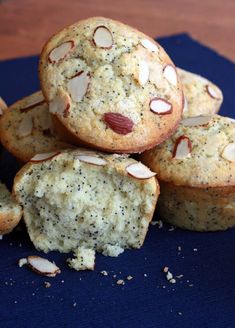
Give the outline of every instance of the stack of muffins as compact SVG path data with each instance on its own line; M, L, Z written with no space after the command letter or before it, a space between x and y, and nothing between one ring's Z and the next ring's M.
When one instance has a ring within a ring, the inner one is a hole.
M39 66L39 76L42 90L15 103L2 116L0 122L0 136L2 144L19 160L27 163L17 174L13 188L14 195L23 208L24 218L30 237L36 248L46 251L57 250L63 252L76 251L77 261L69 261L77 270L94 268L94 252L99 251L106 255L117 256L126 248L138 248L142 245L158 199L160 186L160 195L157 208L162 218L175 225L187 229L201 231L223 230L235 225L235 132L233 120L216 115L222 103L223 95L219 88L204 78L175 67L170 58L159 44L144 34L119 22L104 18L90 18L68 27L55 35L47 42L42 51ZM137 154L140 163L126 154Z

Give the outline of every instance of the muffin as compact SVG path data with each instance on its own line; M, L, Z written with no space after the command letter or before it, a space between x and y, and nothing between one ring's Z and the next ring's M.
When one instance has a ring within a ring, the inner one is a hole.
M18 224L22 216L22 210L4 184L0 182L0 235L3 235L8 233L12 231L14 227Z
M217 115L212 116L202 116L184 119L181 123L177 131L171 138L152 150L146 152L141 155L142 162L149 166L153 171L157 172L158 178L160 182L161 193L158 204L158 211L162 218L174 225L186 229L200 231L209 231L224 230L234 226L235 222L235 130L233 120Z
M75 268L82 267L81 259L86 253L88 257L84 263L91 263L91 250L101 252L105 255L118 256L126 248L140 248L143 244L149 223L152 218L159 193L159 187L154 173L141 163L122 155L109 155L85 150L79 149L60 152L52 154L38 154L18 172L15 178L13 187L16 198L23 207L24 218L30 238L37 249L45 252L56 250L66 252L74 251L79 258ZM74 261L70 261L70 265L74 267Z
M219 87L214 84L208 80L201 76L184 70L177 67L178 74L182 82L185 99L183 114L183 118L190 117L201 115L211 115L219 112L219 110L223 101L223 96L222 92Z
M117 21L100 17L94 17L79 22L64 29L52 37L45 45L40 56L39 73L42 91L49 106L50 111L56 119L59 133L63 128L68 132L63 133L63 137L77 145L86 144L87 146L111 152L124 153L135 153L148 149L162 142L174 132L182 115L183 100L181 83L178 77L176 69L170 58L159 44L144 34L132 28Z
M43 97L41 90L17 102L11 106L5 111L0 120L0 139L4 147L18 159L23 162L29 161L35 154L43 152L49 152L63 148L68 148L69 144L61 140L61 137L58 136L53 129L51 117L49 113L48 106Z

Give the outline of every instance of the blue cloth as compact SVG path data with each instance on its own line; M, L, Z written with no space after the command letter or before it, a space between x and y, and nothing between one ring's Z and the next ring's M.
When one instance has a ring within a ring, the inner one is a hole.
M4 237L0 244L0 327L7 328L14 327L35 328L53 327L106 328L171 328L196 327L230 328L235 327L235 295L234 291L235 279L235 230L213 233L198 233L179 230L170 231L166 224L162 230L152 225L142 249L126 251L116 259L97 255L95 272L78 272L68 269L65 262L68 255L53 252L46 255L48 259L54 260L63 272L55 278L46 278L33 273L26 267L19 268L17 264L18 260L29 255L40 254L45 257L42 253L36 251L24 230L20 231L16 230L11 234ZM221 112L224 115L234 116L235 65L206 47L193 40L185 34L158 39L178 66L203 75L218 84L223 91L225 99ZM18 99L31 93L39 88L37 73L38 56L0 62L0 70L1 74L0 87L1 96L10 104ZM13 177L19 166L11 155L4 151L0 165L0 178L11 187ZM168 283L162 270L163 266L168 266L174 275L184 274L175 284ZM115 284L119 277L127 282L124 286ZM44 281L52 283L50 288L44 288ZM105 269L109 274L104 276L99 273ZM134 277L129 281L124 279L129 275ZM180 245L182 251L177 251ZM155 219L159 219L156 212Z

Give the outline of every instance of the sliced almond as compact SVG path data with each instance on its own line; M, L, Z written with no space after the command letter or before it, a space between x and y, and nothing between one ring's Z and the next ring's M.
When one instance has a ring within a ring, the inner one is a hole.
M208 124L212 118L212 116L211 115L203 116L199 115L201 116L196 116L183 119L181 122L182 125L187 126L199 126Z
M176 159L184 159L189 156L192 150L192 144L189 138L188 137L183 135L184 136L181 136L176 140L173 152L173 158Z
M53 114L57 114L62 116L66 118L67 117L69 116L69 112L71 107L71 101L69 95L66 93L62 93L61 91L49 104L49 112Z
M111 48L113 44L113 37L111 32L107 27L102 25L103 26L98 26L95 30L93 36L93 41L96 46L102 48Z
M234 125L235 123L235 119L231 118L229 118L230 122Z
M91 164L99 166L103 166L107 164L107 161L101 158L95 156L85 155L77 155L76 158L83 162L90 164Z
M148 64L146 61L143 60L139 62L139 75L138 80L140 85L143 86L148 82L149 76L149 72L150 74Z
M31 135L33 128L33 121L32 117L27 115L23 118L18 127L18 132L17 134L19 138L27 137L27 136Z
M112 112L107 112L109 113L105 113L103 117L104 121L108 126L111 129L115 132L122 135L125 135L132 132L134 126L134 122L129 118L121 114Z
M172 111L172 104L165 100L161 98L157 97L153 98L152 98L150 102L150 110L156 114L162 115L166 114L170 114Z
M24 107L19 110L22 112L26 112L44 103L45 101L43 94L40 92L31 99L30 98L30 102Z
M210 85L207 85L206 88L207 91L210 96L215 99L219 100L221 99L218 93L214 87Z
M74 47L74 41L67 41L58 46L52 50L51 51L49 54L48 58L50 63L56 63L65 58L68 54Z
M49 160L60 154L60 152L58 151L53 151L55 152L50 152L46 153L36 154L32 159L31 157L30 162L37 163L42 162L48 160Z
M48 260L38 256L27 256L28 264L32 270L39 274L49 277L54 277L58 274L61 273L60 269L53 263L49 261Z
M2 115L7 108L7 105L5 101L0 97L0 117Z
M226 146L225 146L221 155L223 158L231 162L235 162L235 143L230 143Z
M78 102L82 100L85 95L87 91L90 79L90 77L88 73L83 71L81 71L72 77L68 83L68 90L70 94L73 101Z
M151 178L156 175L156 173L151 171L148 167L143 164L139 162L137 163L131 164L126 167L126 171L127 171L129 175L138 179L147 179Z
M157 44L156 44L148 39L142 39L140 42L143 47L151 51L152 52L156 52L158 51L158 47Z
M178 82L178 79L176 70L174 66L170 64L168 65L166 65L163 70L163 76L166 78L168 82L175 86L177 86Z
M184 94L183 99L184 103L183 108L183 113L187 113L188 111L188 102L186 97Z

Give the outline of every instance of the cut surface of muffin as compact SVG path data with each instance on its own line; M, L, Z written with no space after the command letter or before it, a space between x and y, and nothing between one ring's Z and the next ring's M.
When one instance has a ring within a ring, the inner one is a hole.
M23 205L24 219L31 239L37 249L45 251L58 250L62 252L68 252L79 248L92 249L107 255L116 256L126 248L139 248L143 244L149 223L152 218L159 192L159 187L153 172L139 162L121 155L106 155L81 149L74 151L66 151L52 155L48 158L38 155L23 167L16 176L14 184L14 192L18 201Z

